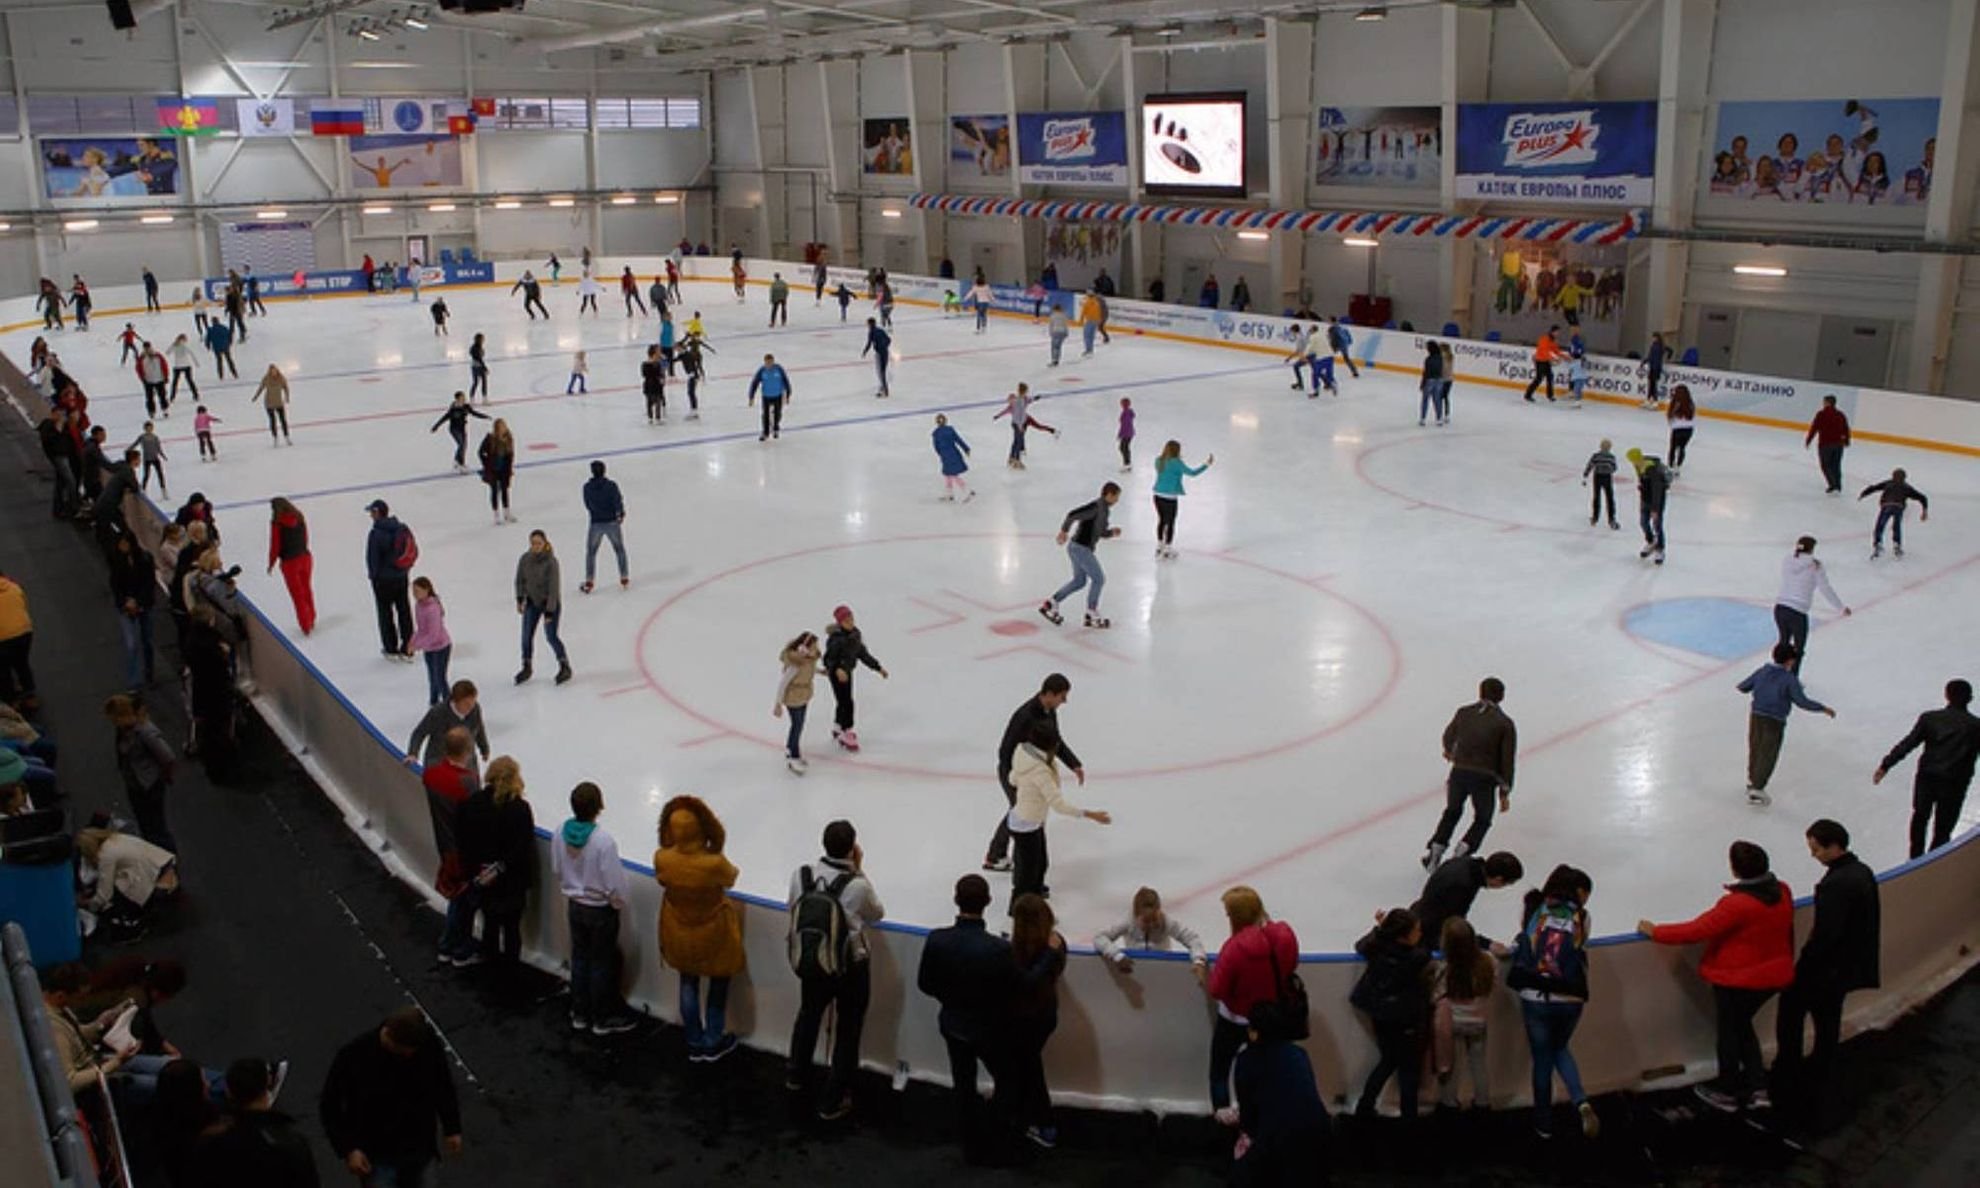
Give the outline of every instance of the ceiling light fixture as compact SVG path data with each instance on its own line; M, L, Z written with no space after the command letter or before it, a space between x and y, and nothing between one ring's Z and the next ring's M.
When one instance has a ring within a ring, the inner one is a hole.
M666 205L677 204L680 200L677 195L667 194L654 195L653 201L655 204Z
M568 208L574 206L574 198L563 197L561 198L553 198L549 200L548 205L554 208Z
M270 209L256 212L256 218L263 220L279 220L287 217L288 211L281 209Z
M375 205L362 207L362 213L366 215L382 215L391 213L393 208L387 205Z
M0 232L6 232L11 230L11 223L0 223Z
M99 225L99 221L95 219L83 219L63 222L64 231L84 231L96 229Z
M1259 241L1267 240L1270 238L1269 233L1263 231L1249 230L1244 230L1237 233L1237 238L1242 240Z
M494 202L494 209L501 210L513 210L518 209L523 205L519 200L505 199Z
M145 225L162 225L171 224L174 220L174 216L169 214L151 214L142 216L139 221Z
M1360 22L1369 22L1385 20L1387 15L1387 5L1370 5L1357 12L1354 19Z
M612 205L619 206L632 205L637 201L636 197L631 195L619 195L609 199Z
M1766 265L1740 264L1733 267L1735 274L1776 278L1785 277L1789 271L1783 267Z
M381 40L380 35L369 27L362 27L355 30L355 35L361 39L374 42Z
M428 211L436 213L449 213L454 212L457 208L456 204L448 202L449 203L433 203L428 206Z
M898 219L903 217L903 212L898 209L887 208L880 212L883 218L894 219Z
M1345 237L1341 242L1346 246L1361 248L1375 248L1380 246L1378 240L1361 237Z

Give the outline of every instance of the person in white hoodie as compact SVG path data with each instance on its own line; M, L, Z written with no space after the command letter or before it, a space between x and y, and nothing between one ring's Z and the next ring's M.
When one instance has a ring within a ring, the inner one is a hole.
M573 1030L603 1037L636 1029L640 1024L620 996L619 916L626 903L627 878L614 838L596 823L603 806L602 792L595 783L581 782L569 794L573 816L564 822L551 842L552 871L565 898L570 937L571 1023Z
M1159 894L1152 888L1142 887L1134 894L1129 917L1095 934L1093 940L1094 948L1122 974L1130 973L1133 968L1132 952L1161 952L1181 948L1187 952L1193 973L1200 984L1205 981L1207 969L1207 951L1198 933L1186 925L1167 916L1163 909Z
M1798 539L1794 553L1782 563L1780 588L1774 608L1774 616L1779 635L1778 642L1793 647L1798 657L1793 666L1798 673L1805 664L1807 639L1810 631L1810 612L1815 594L1819 592L1846 617L1852 613L1832 587L1821 562L1813 556L1817 543L1814 537L1804 535Z
M1058 743L1056 728L1050 722L1035 722L1013 757L1010 779L1015 791L1015 800L1006 820L1013 842L1013 885L1011 904L1026 893L1049 897L1045 876L1049 865L1045 833L1046 818L1051 811L1108 825L1112 817L1105 811L1082 808L1063 798L1056 758Z
M170 390L167 396L167 404L177 399L180 381L184 381L194 399L198 400L199 394L194 376L195 353L185 334L180 334L169 344L166 353L171 369Z

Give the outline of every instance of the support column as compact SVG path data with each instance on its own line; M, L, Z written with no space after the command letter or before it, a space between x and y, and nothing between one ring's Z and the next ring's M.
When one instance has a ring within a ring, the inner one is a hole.
M1144 198L1141 182L1141 141L1139 130L1142 118L1141 103L1144 83L1137 55L1133 51L1133 35L1131 31L1115 39L1121 58L1125 103L1129 203L1141 203ZM1148 284L1157 276L1163 275L1162 228L1139 221L1130 224L1123 291L1133 298L1145 296ZM1178 300L1179 294L1170 293L1171 302ZM1166 57L1161 60L1166 73Z
M1964 241L1969 231L1976 179L1980 174L1980 120L1973 119L1973 109L1980 104L1980 70L1975 69L1976 54L1980 54L1980 0L1951 0L1947 35L1932 191L1927 203L1925 240L1934 244ZM1949 256L1920 256L1920 273L1906 373L1907 385L1920 392L1943 393L1958 294L1965 274L1965 258Z
M914 148L912 178L917 192L946 193L949 139L946 94L946 55L940 51L912 50L905 54L904 68ZM929 275L935 274L937 261L947 255L946 216L932 211L909 209L907 213L920 243L922 271Z
M824 105L823 122L825 129L828 191L823 200L829 219L820 235L832 247L834 264L849 265L864 263L860 254L860 209L856 196L851 203L841 201L839 195L856 194L860 185L858 153L860 132L857 105L857 61L838 60L817 62Z
M1309 140L1315 119L1311 97L1316 25L1268 18L1265 23L1267 134L1269 206L1282 210L1303 209L1308 177ZM1270 299L1260 305L1271 314L1296 306L1303 269L1305 234L1297 231L1273 232L1269 247L1268 283Z
M1695 204L1717 0L1664 0L1661 29L1658 126L1652 224L1661 229L1680 231L1690 229ZM1624 326L1624 342L1647 343L1652 332L1661 332L1674 347L1681 326L1688 268L1689 245L1680 240L1658 239L1649 241L1646 275L1642 287L1641 324ZM1633 310L1626 302L1625 315Z
M1484 11L1447 7L1442 10L1440 57L1440 96L1443 150L1440 155L1440 194L1442 210L1458 210L1455 177L1458 111L1460 104L1487 100L1493 14ZM1479 246L1473 241L1444 237L1439 244L1439 306L1444 312L1444 321L1456 323L1463 332L1476 335L1479 328L1472 324L1471 313Z

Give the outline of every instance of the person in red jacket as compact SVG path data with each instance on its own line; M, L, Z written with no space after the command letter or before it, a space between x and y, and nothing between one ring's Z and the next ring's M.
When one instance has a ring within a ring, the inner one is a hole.
M1821 469L1826 481L1826 494L1839 495L1843 488L1842 468L1843 452L1852 444L1850 426L1847 417L1837 406L1837 399L1833 394L1823 397L1823 406L1812 419L1804 439L1804 449L1812 444L1816 445Z
M316 617L312 586L313 557L310 551L306 519L290 500L275 496L271 501L271 520L267 570L272 573L278 564L292 601L300 630L306 637L313 631Z
M1560 328L1557 324L1542 335L1534 350L1534 375L1524 393L1524 400L1532 403L1535 392L1544 380L1547 398L1551 402L1555 401L1553 364L1566 356L1556 338Z
M1736 841L1730 847L1730 864L1735 880L1711 909L1687 923L1659 925L1644 919L1638 931L1656 943L1678 945L1703 942L1706 949L1698 967L1701 978L1713 987L1717 1019L1718 1080L1695 1088L1698 1097L1708 1105L1725 1112L1769 1107L1760 1047L1752 1021L1768 999L1794 982L1793 900L1790 888L1771 872L1767 852L1755 843Z
M1240 884L1227 890L1221 898L1232 933L1213 963L1206 988L1217 1009L1211 1048L1211 1100L1219 1122L1235 1126L1238 1112L1231 1103L1230 1074L1235 1057L1248 1038L1249 1012L1260 1003L1278 1000L1288 978L1296 972L1299 950L1296 936L1289 924L1268 919L1257 890Z

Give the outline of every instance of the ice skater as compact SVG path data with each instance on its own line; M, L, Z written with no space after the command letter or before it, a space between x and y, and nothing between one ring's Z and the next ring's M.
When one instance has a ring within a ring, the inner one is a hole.
M1358 369L1350 353L1353 338L1346 325L1342 324L1336 316L1329 319L1327 340L1330 351L1329 362L1334 355L1345 363L1353 377L1359 378Z
M1889 479L1865 487L1859 495L1859 501L1875 493L1880 496L1879 509L1874 528L1872 560L1882 556L1884 534L1887 524L1890 529L1894 555L1900 558L1904 556L1902 526L1908 500L1916 499L1921 506L1920 521L1925 523L1929 518L1928 500L1924 493L1908 483L1906 470L1894 469Z
M780 273L775 271L769 290L769 329L788 324L789 286Z
M644 398L647 424L665 424L666 403L665 398L665 365L661 356L661 348L657 345L650 345L640 366L642 391Z
M1204 464L1193 468L1182 460L1180 442L1171 439L1165 445L1156 462L1157 475L1154 486L1153 498L1157 519L1155 556L1165 559L1175 559L1178 555L1173 545L1175 524L1180 501L1185 496L1184 479L1200 475L1214 464L1214 454L1208 455Z
M210 322L208 310L208 300L201 285L191 292L188 303L192 312L195 326L195 332L203 337ZM57 319L59 329L59 311Z
M129 448L138 450L142 463L142 474L140 490L148 490L153 474L158 478L161 497L169 498L164 463L168 460L159 437L156 432L154 422L147 420L140 435L134 440Z
M477 332L472 339L468 353L470 359L471 381L468 395L471 400L478 392L485 402L490 399L489 390L489 369L486 357L485 335Z
M964 299L972 310L974 317L974 332L979 335L986 332L989 311L994 301L993 292L986 281L976 280Z
M1049 863L1046 835L1047 819L1052 812L1105 825L1111 824L1111 815L1106 811L1084 808L1067 800L1061 791L1056 724L1049 721L1034 721L1011 760L1009 782L1015 793L1006 821L1013 853L1011 910L1014 914L1020 896L1049 896L1046 879Z
M823 660L835 698L834 740L846 751L856 753L860 750L855 724L854 676L857 667L862 664L876 672L885 680L889 677L888 671L867 648L850 606L840 605L833 611L833 622L827 629Z
M535 320L535 311L540 311L547 321L551 316L542 299L540 283L530 270L526 270L512 287L509 295L513 296L520 291L523 295L523 308L530 321Z
M1132 470L1132 445L1135 434L1135 412L1131 403L1131 398L1123 397L1120 401L1120 409L1117 430L1117 443L1122 463L1121 472L1126 474Z
M1292 365L1294 381L1290 388L1296 391L1303 391L1306 385L1301 371L1308 366L1314 353L1314 335L1320 329L1317 325L1309 327L1295 323L1294 329L1294 342L1290 353L1285 360Z
M557 631L561 615L561 578L559 565L546 533L539 529L531 531L528 549L518 560L514 581L517 611L522 617L522 666L513 679L516 685L524 684L534 676L532 660L536 630L539 622L559 664L554 683L561 685L572 679L573 674L565 648Z
M715 350L698 335L690 335L683 342L677 356L681 371L686 379L687 395L690 407L685 419L692 421L699 420L698 403L698 387L706 381L704 353L713 354Z
M495 524L513 523L517 520L511 509L511 488L515 465L515 442L505 419L494 419L490 430L477 449L481 480L488 486L491 510Z
M1639 448L1631 448L1625 455L1635 472L1639 495L1639 524L1646 542L1638 554L1640 558L1652 560L1657 566L1665 562L1665 516L1670 483L1670 470L1655 455L1645 455Z
M946 502L956 502L956 491L961 490L963 503L973 499L975 493L964 477L968 469L966 457L971 449L949 422L945 414L936 414L936 427L932 433L932 445L939 459L944 480L944 492L940 498Z
M1436 340L1426 343L1426 349L1420 375L1419 427L1424 427L1431 413L1435 412L1439 426L1444 422L1440 398L1440 387L1444 371L1444 360L1440 345Z
M411 586L414 603L415 630L404 646L407 655L420 654L427 674L429 710L447 700L451 688L448 679L452 647L451 636L446 626L445 609L431 580L423 576L414 579Z
M443 296L437 296L428 308L433 323L435 336L447 336L450 311Z
M887 398L890 393L888 378L892 337L882 329L873 317L867 320L868 335L861 353L862 359L872 352L878 383L876 398Z
M893 288L883 275L877 290L876 305L881 326L890 330L892 329L892 320L895 304L895 296Z
M673 256L669 256L665 262L666 281L669 297L675 302L679 302L681 298L679 261Z
M1886 755L1872 776L1873 785L1880 784L1889 771L1921 744L1924 748L1914 780L1912 813L1909 824L1910 859L1917 859L1927 852L1927 832L1930 827L1930 848L1936 850L1948 845L1958 824L1980 750L1980 721L1968 709L1974 695L1971 683L1956 678L1945 685L1946 707L1921 714L1911 731Z
M1536 344L1533 354L1533 376L1523 395L1525 402L1532 402L1535 393L1544 382L1548 401L1554 403L1555 397L1553 364L1565 357L1565 353L1558 344L1557 337L1561 327L1553 325L1544 333Z
M635 307L642 318L647 315L648 309L640 293L637 280L629 265L624 267L619 282L627 319L633 318Z
M585 562L585 577L580 589L584 595L594 590L596 558L600 541L609 541L614 551L621 588L626 590L630 584L627 553L624 545L622 527L626 513L623 495L617 483L606 476L606 464L598 459L590 463L590 476L581 490L588 517Z
M1681 383L1673 386L1666 414L1670 435L1667 457L1674 476L1679 475L1687 457L1688 446L1695 430L1696 406L1688 386Z
M140 380L144 394L147 416L169 415L170 397L167 388L169 369L167 361L148 341L144 341L137 357L135 372Z
M740 256L732 257L731 272L732 285L736 301L739 305L745 302L745 287L747 279L747 272L744 264Z
M1585 389L1590 378L1590 372L1585 351L1578 351L1571 354L1567 373L1570 407L1580 407L1584 399Z
M1334 360L1332 356L1310 353L1307 358L1313 384L1308 394L1310 399L1317 398L1323 388L1330 394L1338 397L1339 389L1336 382Z
M785 752L786 767L794 774L803 775L809 766L802 755L801 742L809 705L814 694L821 653L818 637L809 631L801 633L782 648L779 655L780 671L777 700L773 703L773 717L788 718Z
M1647 376L1643 408L1650 409L1656 407L1660 400L1659 391L1670 354L1670 350L1660 332L1654 332L1640 370Z
M1589 522L1592 527L1599 521L1606 500L1608 524L1613 529L1620 529L1615 507L1614 476L1618 467L1610 439L1604 438L1585 464L1582 479L1582 486L1592 486Z
M1804 449L1812 444L1817 446L1820 467L1824 477L1826 494L1839 495L1843 488L1842 468L1844 452L1852 444L1850 424L1847 417L1838 407L1837 396L1823 396L1823 406L1812 419L1804 438Z
M795 395L793 386L786 370L778 364L772 354L765 354L762 365L753 375L748 392L747 403L754 407L760 392L762 399L762 427L759 442L779 437L784 404Z
M658 314L665 315L670 301L666 284L662 276L656 275L648 286L647 297L650 307Z
M276 496L270 500L271 514L267 572L272 573L279 564L285 586L290 596L300 632L307 637L313 631L317 617L312 585L313 556L310 550L308 524L303 514L288 498Z
M839 307L842 323L847 322L849 307L855 297L854 293L843 280L838 286L834 295Z
M1813 556L1818 542L1812 535L1798 538L1794 552L1782 562L1780 584L1773 611L1779 642L1795 651L1795 666L1798 672L1805 662L1810 626L1810 613L1815 595L1819 592L1847 618L1852 613L1830 584L1823 564Z
M579 281L577 291L580 301L579 317L581 317L588 311L595 317L599 315L598 299L602 292L602 287L596 279L586 273Z
M1049 366L1056 367L1060 365L1063 348L1070 331L1069 318L1063 305L1054 303L1048 322L1048 333L1050 345L1050 359Z
M178 334L166 351L171 370L170 389L167 395L167 406L178 397L179 384L183 380L196 401L199 397L194 371L196 355L185 334Z
M429 433L437 432L444 423L454 442L453 466L457 473L466 473L465 458L467 446L467 423L470 418L489 419L486 414L474 408L469 402L466 393L455 391L452 402L430 428Z
M1758 808L1772 804L1767 786L1778 760L1787 721L1793 706L1835 718L1835 711L1807 695L1796 672L1799 656L1794 647L1782 642L1774 647L1770 662L1756 670L1737 685L1738 691L1751 695L1748 737L1747 803Z
M814 290L814 308L822 305L828 281L828 269L825 257L822 251L812 263L812 279Z
M217 449L214 442L212 426L221 422L221 418L212 415L204 405L198 405L195 410L194 425L201 461L213 460L217 462Z
M581 349L575 352L572 359L565 395L588 393L587 384L588 369L587 352Z
M1058 430L1030 416L1029 411L1032 401L1027 384L1020 382L1016 391L1008 396L1005 407L993 415L992 420L1007 416L1011 418L1012 428L1012 443L1007 464L1010 469L1025 469L1023 458L1026 451L1026 433L1029 428L1035 427L1057 436Z
M230 371L235 379L239 378L238 368L231 354L234 337L233 331L224 323L216 320L209 323L206 333L206 345L214 356L217 378L224 380Z
M562 263L556 254L552 253L544 265L549 273L552 286L560 283Z
M997 778L1008 807L1016 804L1016 791L1012 777L1017 749L1041 726L1049 730L1052 740L1050 752L1083 785L1086 779L1083 764L1060 734L1056 711L1069 700L1070 680L1062 674L1052 673L1043 680L1039 692L1020 705L1008 719L997 753ZM1012 837L1008 815L1001 814L981 867L986 872L1007 872L1012 870L1010 855Z
M1082 330L1082 357L1092 357L1097 336L1100 332L1103 322L1102 305L1098 296L1089 290L1083 297L1080 309L1080 319Z
M1058 606L1083 587L1087 592L1084 627L1099 629L1111 628L1111 622L1098 613L1106 576L1097 558L1096 549L1100 540L1119 537L1122 530L1109 524L1110 511L1120 498L1121 488L1116 482L1103 484L1099 497L1068 512L1056 537L1056 542L1065 548L1073 572L1070 580L1039 606L1040 615L1057 626L1064 621Z
M1509 812L1517 748L1516 723L1501 709L1506 690L1500 678L1488 677L1480 682L1477 700L1457 709L1442 735L1442 754L1451 765L1446 791L1446 807L1420 861L1425 870L1435 871L1442 863L1451 838L1469 802L1473 821L1449 857L1454 861L1479 852L1493 821L1495 798L1498 812Z
M276 440L279 421L281 443L293 445L290 439L287 411L290 401L290 385L277 365L271 364L263 375L250 401L263 403L272 441Z
M124 329L116 336L121 348L120 352L119 367L139 354L139 347L140 339L133 323L127 322Z

